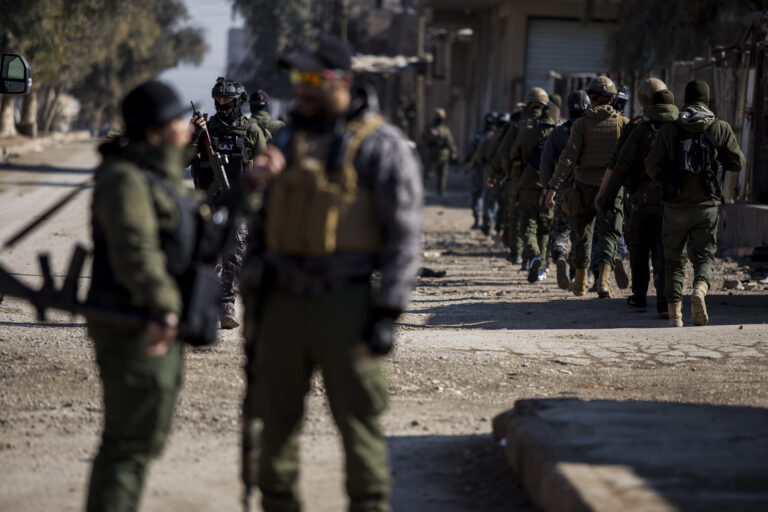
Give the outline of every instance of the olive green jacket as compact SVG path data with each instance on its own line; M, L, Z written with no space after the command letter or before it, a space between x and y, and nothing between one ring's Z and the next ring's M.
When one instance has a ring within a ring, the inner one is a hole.
M614 200L621 186L628 186L630 192L635 193L640 186L650 180L645 170L644 159L648 155L655 136L654 124L672 122L677 119L679 111L676 106L668 104L659 104L651 107L645 111L645 116L637 118L624 127L622 135L627 134L618 156L612 168L613 172L605 190L605 202L609 203Z
M169 147L154 148L132 143L123 148L114 141L100 146L103 161L95 172L95 183L92 205L92 222L100 228L105 240L110 267L116 280L125 290L91 290L89 300L97 304L116 307L127 306L145 309L158 316L170 311L180 316L182 309L182 297L175 279L167 270L166 257L161 247L160 232L175 230L180 222L177 206L172 197L158 184L152 182L140 171L141 167L160 176L174 189L185 194L191 194L183 184L184 159L183 150Z
M704 104L694 104L685 106L676 122L663 126L657 135L649 153L645 160L645 168L650 177L658 181L662 180L663 172L675 164L678 141L678 126L688 132L701 132L706 130L716 145L716 157L726 172L740 172L746 161L731 126L727 122L716 119L714 115ZM672 207L710 206L720 204L719 200L712 198L707 192L700 176L688 173L684 175L680 194L674 200L664 202L665 206Z
M631 120L623 126L617 145L613 153L610 161L607 168L614 170L621 151L629 136L634 129L636 127L648 120L647 116L643 115Z
M541 139L547 137L557 125L559 111L555 109L551 110L545 108L542 114L537 121L522 128L511 150L511 161L513 165L510 178L522 190L530 190L542 188L539 178L538 169L531 166L528 160L530 155Z
M511 172L513 164L512 157L512 151L514 144L518 137L522 128L531 124L541 116L543 111L543 107L538 105L527 105L520 113L519 119L511 121L509 128L506 132L497 149L496 153L490 163L491 169L491 173L495 175L507 175Z
M264 132L264 134L268 141L272 139L276 133L286 126L286 123L272 118L268 111L262 110L251 114L251 116Z

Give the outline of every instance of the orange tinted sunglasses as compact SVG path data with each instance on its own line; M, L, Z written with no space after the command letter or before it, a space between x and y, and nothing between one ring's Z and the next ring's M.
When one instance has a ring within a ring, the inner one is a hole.
M320 85L322 82L342 78L345 72L341 71L332 70L312 71L304 71L293 69L290 73L290 79L292 84L295 85L303 84L315 87Z

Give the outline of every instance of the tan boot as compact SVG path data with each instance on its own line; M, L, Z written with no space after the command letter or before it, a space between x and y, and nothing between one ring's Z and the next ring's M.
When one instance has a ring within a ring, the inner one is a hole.
M600 273L597 288L597 293L600 298L611 298L611 291L609 279L610 279L612 272L612 268L608 264L600 266Z
M705 298L709 288L709 286L706 282L698 281L694 283L693 291L691 297L691 309L693 324L696 326L703 326L708 324L708 315L706 307Z
M575 296L582 296L586 293L587 287L588 274L588 269L576 269L576 275L574 281L572 285L572 291Z
M222 305L220 313L220 327L227 330L236 328L240 325L236 318L236 313L235 308L233 303L226 303Z
M669 322L669 327L683 327L682 316L682 302L668 302Z

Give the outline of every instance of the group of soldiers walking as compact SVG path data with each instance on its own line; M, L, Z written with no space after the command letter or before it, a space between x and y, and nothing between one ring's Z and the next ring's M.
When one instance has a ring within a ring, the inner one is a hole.
M243 410L243 477L246 488L259 486L264 511L298 511L299 438L307 391L315 369L322 372L332 413L344 443L350 511L389 512L390 479L384 435L378 420L389 399L380 359L393 348L393 326L406 307L419 266L424 188L435 178L439 195L445 193L449 166L458 156L443 110L438 109L422 137L423 172L410 142L378 113L367 89L354 87L350 48L339 38L324 36L279 60L289 72L296 102L287 124L270 118L268 93L260 90L250 96L250 117L241 110L249 98L242 84L220 77L211 89L216 113L211 119L190 110L172 88L159 81L147 82L129 93L122 104L125 134L100 146L103 162L96 171L92 215L94 245L93 278L88 300L99 307L140 312L149 321L142 327L120 325L94 317L87 320L104 389L104 427L89 486L87 511L137 511L149 461L161 451L168 435L182 381L185 332L202 319L192 315L200 250L207 246L208 224L230 218L232 238L217 255L220 294L219 325L228 330L239 326L234 307L237 293L243 297L247 387ZM730 126L710 111L708 84L697 80L687 85L681 111L663 82L650 77L639 86L643 115L631 122L620 113L628 96L606 77L597 77L586 90L574 91L566 100L567 121L562 118L562 99L537 87L528 92L521 110L513 114L489 113L471 151L473 227L488 235L494 230L509 249L509 260L524 267L531 283L539 282L554 263L559 286L578 296L586 295L592 262L595 266L594 290L603 298L611 296L610 278L615 272L620 288L629 286L620 247L626 233L632 278L631 308L646 309L652 262L658 312L680 327L686 247L694 264L695 281L691 302L694 325L707 324L705 297L711 284L724 171L738 172L745 162ZM190 162L196 193L183 187L183 171Z
M509 250L508 259L528 272L528 282L535 283L545 278L553 262L559 287L581 297L588 292L590 277L598 297L611 298L611 275L621 289L631 285L624 263L626 249L622 249L626 236L633 292L626 302L633 309L646 311L651 274L657 294L656 311L671 326L681 327L685 262L689 256L695 269L690 309L694 326L708 323L705 297L711 285L725 172L740 172L745 160L731 127L710 111L710 86L700 79L686 84L682 108L676 107L674 95L659 78L644 79L638 89L642 115L630 121L622 114L629 94L605 76L598 76L585 89L572 92L566 100L567 120L562 119L561 98L536 87L527 93L522 109L513 114L487 113L484 130L470 142L473 227L488 235L493 229Z

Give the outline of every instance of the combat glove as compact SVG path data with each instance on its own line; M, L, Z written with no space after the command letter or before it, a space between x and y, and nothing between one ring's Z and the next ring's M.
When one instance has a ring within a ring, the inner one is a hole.
M363 338L371 353L378 356L382 356L386 355L392 350L394 342L393 331L394 325L401 313L401 311L385 308L375 307L371 310L369 319L363 334Z

